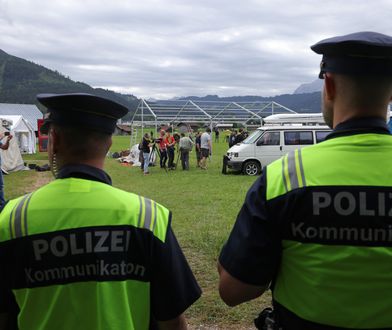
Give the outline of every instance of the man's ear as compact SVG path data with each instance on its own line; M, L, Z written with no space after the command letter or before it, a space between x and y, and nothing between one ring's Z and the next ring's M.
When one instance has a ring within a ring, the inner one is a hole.
M52 148L54 153L57 153L61 142L61 138L59 133L56 129L55 127L51 127L48 132L49 138L51 142Z
M325 97L330 101L334 100L336 96L336 83L333 75L329 73L326 73L324 76L324 83Z

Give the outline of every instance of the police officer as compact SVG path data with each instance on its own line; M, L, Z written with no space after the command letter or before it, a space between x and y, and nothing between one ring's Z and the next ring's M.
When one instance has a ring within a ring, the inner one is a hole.
M38 94L38 99L48 110L42 130L49 134L48 155L56 180L29 194L8 202L0 216L0 307L3 330L7 314L18 308L18 329L156 329L187 329L183 313L200 295L200 290L171 229L171 212L153 200L111 187L111 178L103 170L105 157L111 145L111 137L118 119L124 116L128 111L125 107L112 101L89 94Z
M323 100L323 113L326 121L333 130L325 142L292 152L265 168L262 175L250 189L229 238L220 255L218 269L220 273L220 295L227 304L233 306L260 296L271 284L276 323L283 329L392 329L392 194L392 137L389 133L385 121L388 104L392 98L392 37L374 32L361 32L323 40L311 47L313 51L322 55L320 78L324 79Z

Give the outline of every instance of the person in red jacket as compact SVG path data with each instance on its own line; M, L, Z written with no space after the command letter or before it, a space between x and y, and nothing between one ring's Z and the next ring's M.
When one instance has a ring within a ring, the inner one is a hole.
M167 150L168 160L168 168L171 169L175 169L174 162L173 164L175 151L174 145L175 147L176 142L173 136L171 135L169 131L166 132L166 137L165 141Z
M159 143L158 141L160 156L160 166L161 168L165 168L166 167L167 155L167 150L165 133L167 133L163 130L160 131L160 136L158 139Z

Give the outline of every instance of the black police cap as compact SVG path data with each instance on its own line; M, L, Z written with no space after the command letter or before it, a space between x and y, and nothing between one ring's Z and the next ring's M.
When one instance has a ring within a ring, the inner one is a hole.
M44 123L41 127L40 131L44 134L48 132L49 124L54 123L63 126L71 126L87 128L112 135L115 129L117 121L128 113L128 109L124 106L111 100L90 94L80 93L70 93L68 94L41 94L37 95L38 101L47 108L47 112L44 117Z
M325 39L310 47L313 51L323 56L320 66L320 72L319 77L323 79L323 74L326 72L338 73L350 75L369 75L392 76L392 37L390 36L374 32L360 32L356 33Z

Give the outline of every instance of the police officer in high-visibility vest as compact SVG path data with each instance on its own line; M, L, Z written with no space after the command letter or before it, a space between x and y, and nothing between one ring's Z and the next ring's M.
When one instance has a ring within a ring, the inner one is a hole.
M5 320L16 308L18 328L22 330L87 329L117 330L134 329L187 329L183 313L200 296L201 292L171 229L171 214L169 210L152 200L112 187L110 177L103 169L105 157L111 145L111 136L118 120L128 112L127 108L113 101L88 94L40 94L37 99L48 109L42 131L48 133L48 154L51 167L56 177L54 181L29 194L10 201L0 214L0 297L1 329L6 329Z
M389 133L385 122L388 104L392 99L392 37L374 32L362 32L323 40L311 47L317 53L322 55L320 78L325 79L322 97L324 118L333 131L324 142L291 152L265 168L261 176L250 189L229 238L220 255L218 269L220 273L220 295L227 304L233 306L260 296L270 286L272 291L274 311L267 321L270 325L275 317L275 329L315 330L340 329L392 329L392 137Z

